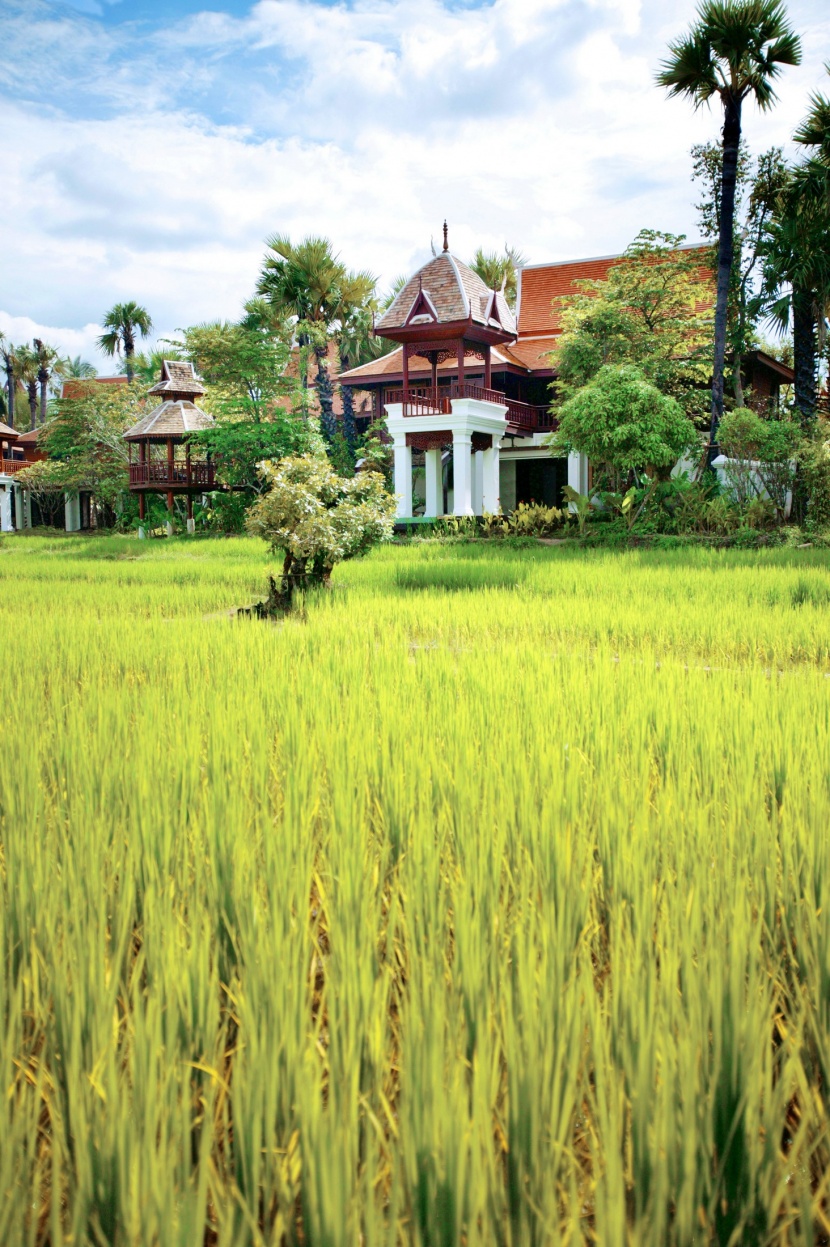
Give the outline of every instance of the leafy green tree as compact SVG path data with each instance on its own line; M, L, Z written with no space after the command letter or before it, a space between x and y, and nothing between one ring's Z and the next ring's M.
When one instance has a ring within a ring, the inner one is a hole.
M727 317L728 362L735 404L740 407L746 405L741 372L744 358L757 342L757 328L763 312L764 300L762 292L762 250L778 198L788 175L781 148L772 148L752 161L742 140L740 145L736 179L733 236L733 257ZM706 240L716 244L720 234L723 152L720 144L708 143L692 147L693 179L702 186L703 197L697 205L701 234ZM715 248L712 259L713 268L717 267L717 252Z
M494 252L484 252L482 248L478 248L470 267L482 280L489 289L497 289L503 293L511 309L515 309L518 284L518 272L527 262L524 256L516 249L505 244L504 253Z
M648 472L666 474L679 457L697 439L694 426L677 400L661 392L637 367L630 365L604 365L592 379L568 399L559 410L559 428L549 441L559 453L585 453L612 488L619 489L630 476Z
M33 489L49 488L60 491L90 490L102 506L112 510L125 503L129 495L128 447L122 436L125 430L140 419L147 407L147 398L133 386L100 386L90 382L76 397L56 400L53 415L38 441L49 457L46 463L37 463L19 473L23 485L30 481Z
M703 0L698 9L696 22L687 35L669 45L669 54L656 80L672 94L689 97L697 108L717 97L723 106L722 160L716 306L715 314L709 461L716 454L717 430L724 411L724 374L728 310L733 261L735 199L744 101L752 97L763 111L771 107L776 98L772 84L784 65L798 65L801 57L800 41L787 23L785 7L776 0Z
M725 469L739 504L744 505L765 489L776 509L779 518L783 518L788 494L793 486L795 475L795 458L798 453L801 437L798 423L789 419L771 419L762 417L750 409L740 408L724 414L719 436L721 449L732 461Z
M262 537L274 553L282 555L283 563L280 588L271 577L269 599L266 608L269 612L290 607L295 592L327 582L336 564L364 553L377 543L391 537L396 509L395 497L387 492L381 474L365 471L351 478L338 476L324 454L288 457L277 464L263 464L263 471L269 486L250 510L245 526L251 534Z
M577 292L560 300L562 328L554 356L558 374L557 393L566 399L592 380L604 365L635 364L656 387L679 401L690 416L700 418L703 414L703 388L708 383L711 335L710 286L699 252L681 249L685 237L644 229L627 249L621 262L609 269L606 280L576 282Z
M147 310L133 301L115 304L104 317L103 324L105 331L98 339L98 346L103 352L112 357L123 355L128 381L132 381L134 374L133 363L137 336L147 337L152 329L152 321Z
M323 434L330 445L336 432L333 408L333 390L328 368L327 354L329 341L356 310L370 305L377 280L367 272L351 272L333 252L329 240L321 237L308 237L294 245L286 235L277 235L269 240L256 292L270 303L275 313L289 318L294 326L301 353L301 380L303 388L307 387L306 351L310 348L317 360L316 388L320 409Z

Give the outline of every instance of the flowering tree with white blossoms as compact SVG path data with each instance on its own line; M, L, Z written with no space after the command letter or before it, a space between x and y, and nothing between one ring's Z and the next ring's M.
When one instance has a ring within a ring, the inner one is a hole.
M384 479L379 473L371 471L360 473L353 478L339 477L326 457L314 455L285 457L278 462L258 465L269 486L249 511L246 526L249 533L262 537L273 551L284 556L280 588L271 576L269 598L260 611L266 614L290 608L295 591L327 583L335 564L367 552L372 546L391 537L396 511L396 499L386 491Z

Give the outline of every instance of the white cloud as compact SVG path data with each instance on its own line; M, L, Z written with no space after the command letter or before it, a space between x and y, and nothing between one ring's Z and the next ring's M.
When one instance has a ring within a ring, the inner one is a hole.
M62 350L91 355L96 320L116 300L134 298L149 308L160 335L201 319L236 316L256 279L267 234L327 233L347 262L388 279L424 260L447 215L453 249L462 255L509 241L534 261L617 251L644 225L695 235L688 147L717 135L719 117L663 98L652 79L669 38L681 33L692 12L677 0L499 0L474 9L430 0L358 0L350 6L306 0L260 0L245 17L202 13L151 39L134 26L115 27L33 0L0 20L0 40L10 49L1 62L0 118L4 135L4 262L0 275L0 324L33 324ZM830 21L818 0L798 0L789 12L804 36L805 65L783 75L778 108L764 117L747 109L745 130L754 149L787 141L811 90L830 85L820 62L830 41ZM49 63L49 76L17 74L24 63Z

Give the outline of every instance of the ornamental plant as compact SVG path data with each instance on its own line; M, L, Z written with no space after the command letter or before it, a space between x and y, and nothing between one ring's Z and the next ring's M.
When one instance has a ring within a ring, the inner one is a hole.
M250 510L246 523L248 532L263 538L273 552L284 556L280 588L273 577L269 577L269 596L258 613L270 615L290 608L296 591L327 583L336 563L364 554L374 545L391 537L396 509L395 497L387 492L382 476L370 470L348 479L337 474L325 456L290 456L277 463L262 463L259 468L269 487Z
M611 488L617 488L632 475L668 471L696 438L694 426L677 400L662 393L633 365L604 365L592 380L564 403L559 413L559 428L549 441L560 453L582 452L595 464L600 466Z

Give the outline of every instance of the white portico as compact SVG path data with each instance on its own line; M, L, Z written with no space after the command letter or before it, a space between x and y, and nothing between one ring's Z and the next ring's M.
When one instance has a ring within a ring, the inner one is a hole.
M403 519L413 516L413 450L423 450L425 463L425 515L433 517L443 514L443 476L442 453L445 447L451 446L454 481L453 512L457 515L480 515L485 512L494 513L500 509L500 446L508 426L506 404L477 397L452 397L442 402L450 411L430 410L435 405L421 401L416 412L407 411L404 402L386 404L387 427L394 444L394 486L398 501L398 516Z

